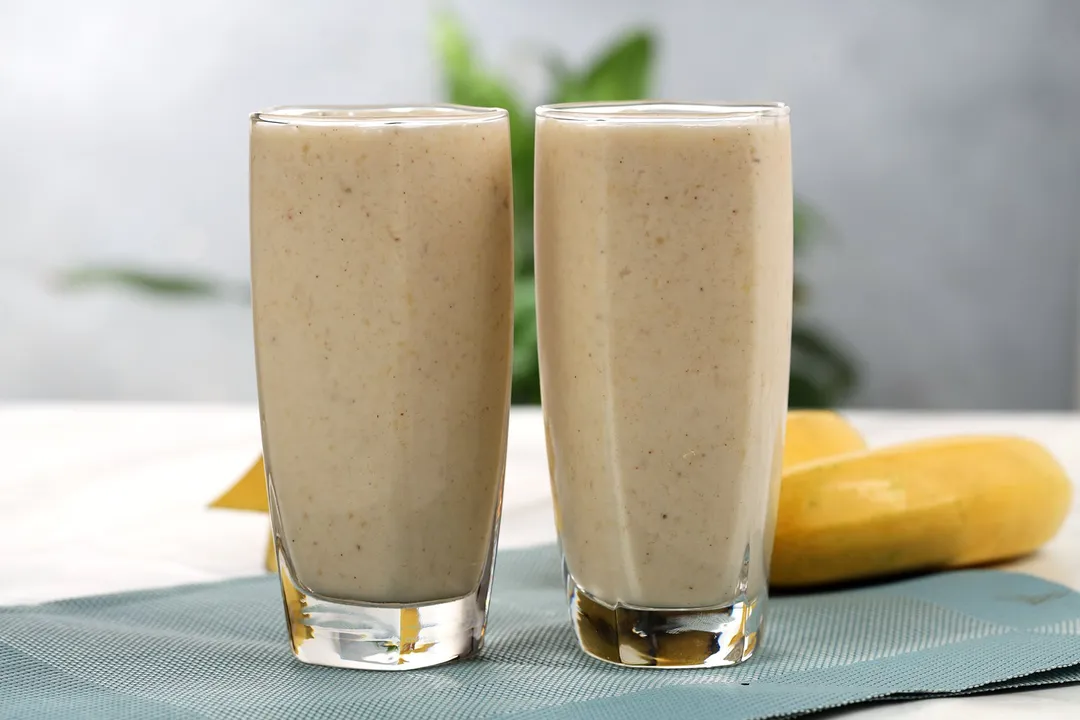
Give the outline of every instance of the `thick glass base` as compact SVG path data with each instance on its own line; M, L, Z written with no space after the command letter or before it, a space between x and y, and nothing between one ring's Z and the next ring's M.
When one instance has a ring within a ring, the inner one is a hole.
M358 669L394 671L428 667L466 658L478 652L484 641L489 584L487 575L475 592L462 598L439 603L410 606L347 603L320 598L307 592L295 583L287 558L278 550L279 573L292 649L297 659L310 664Z
M572 624L581 648L592 657L622 666L663 668L693 668L731 666L746 661L754 654L760 639L767 597L764 591L759 597L742 599L723 607L680 609L648 609L617 604L612 606L595 598L580 588L566 571L567 590Z

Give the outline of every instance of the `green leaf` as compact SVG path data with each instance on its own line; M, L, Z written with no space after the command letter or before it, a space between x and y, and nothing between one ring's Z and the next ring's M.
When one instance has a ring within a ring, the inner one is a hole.
M599 56L590 67L579 73L574 73L550 61L549 68L555 76L557 87L555 102L610 101L642 99L649 95L655 43L652 33L641 30L630 33L617 41Z
M531 278L516 280L515 287L513 378L512 389L512 402L516 404L535 404L540 402L538 346L535 307L535 284Z
M488 107L516 108L517 102L508 86L498 78L486 72L476 64L470 42L462 27L453 16L444 14L436 17L434 31L435 46L441 60L446 88L452 102L461 104Z
M532 113L525 113L515 93L504 79L488 72L477 63L470 41L459 22L452 15L443 14L436 17L434 35L435 47L443 69L443 80L449 100L454 103L473 106L506 108L510 116L512 153L517 157L526 147L531 153L533 142L531 134L533 124Z
M819 236L824 223L823 216L803 201L796 199L794 210L794 221L793 230L795 253L800 252L812 238Z
M534 122L531 114L527 122L511 123L511 145L515 230L515 248L518 268L527 267L527 272L531 277L532 269L533 246L532 241L533 227Z
M533 213L515 214L514 230L515 248L515 277L519 279L530 279L534 277Z
M789 387L789 408L798 409L826 409L834 406L825 394L823 390L814 379L801 373L798 369L793 367Z
M100 287L119 287L153 295L175 297L228 299L246 302L250 300L250 293L246 284L232 283L198 275L144 270L138 268L98 266L69 270L59 275L58 284L62 290L78 291Z
M793 304L796 309L805 304L809 295L809 290L804 280L796 274L794 278L793 289Z
M857 372L854 363L819 330L797 320L792 332L791 387L789 394L789 406L811 408L835 407L844 401L856 384Z
M456 18L448 13L436 17L434 35L436 50L442 64L445 90L450 102L466 105L506 108L509 115L514 207L516 223L528 223L529 233L517 232L516 251L520 262L531 262L531 220L533 204L534 128L534 113L524 109L515 93L504 79L488 72L477 63L471 41Z

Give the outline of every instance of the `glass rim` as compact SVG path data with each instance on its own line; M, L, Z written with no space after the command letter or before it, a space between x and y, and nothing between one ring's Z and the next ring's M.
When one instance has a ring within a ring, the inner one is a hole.
M307 105L276 106L250 114L252 124L262 123L293 126L348 126L352 127L452 125L490 122L508 118L507 110L495 107L480 107L446 103L442 104Z
M671 101L663 100L641 100L635 101L562 103L542 105L535 109L538 118L572 122L631 124L709 124L770 118L787 118L791 110L785 103L772 101L722 102Z

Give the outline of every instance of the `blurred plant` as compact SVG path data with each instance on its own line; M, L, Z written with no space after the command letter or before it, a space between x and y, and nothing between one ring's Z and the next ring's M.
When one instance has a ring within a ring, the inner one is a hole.
M513 169L516 257L513 378L512 400L516 404L540 403L533 263L533 211L534 113L524 105L509 83L480 64L462 27L451 15L436 18L435 43L449 100L459 104L506 108L509 112ZM548 102L602 101L634 100L648 97L656 43L650 32L638 29L621 37L583 68L573 69L553 55L545 62L553 86ZM800 311L808 295L803 279L795 277L795 319L793 331L790 407L835 407L847 397L857 380L854 364L823 331L806 322ZM124 267L90 267L67 273L60 279L65 288L83 289L95 286L118 286L161 296L184 297L209 297L249 301L248 287L210 278ZM801 203L795 203L795 248L800 253L814 230L822 225L816 214Z
M221 299L238 301L246 303L250 302L250 289L247 283L229 282L199 275L171 272L159 272L127 267L99 266L89 266L65 272L58 278L57 287L62 290L81 290L101 286L118 286L145 293L164 296Z
M823 330L805 318L805 308L810 293L798 269L798 257L824 224L819 215L804 203L796 200L794 211L794 247L796 262L793 295L794 299L789 398L789 408L825 408L836 407L846 399L857 384L858 376L854 360Z
M436 45L441 61L449 100L457 104L504 108L509 111L514 195L516 276L515 281L515 338L512 401L517 404L536 404L540 402L540 391L535 314L535 288L533 268L533 215L534 113L525 107L507 82L479 65L472 50L472 44L455 18L444 14L436 20ZM547 63L554 90L551 102L600 101L630 100L647 96L655 42L649 33L637 31L629 34L609 48L585 69L574 71L553 55Z
M469 105L502 107L509 110L513 167L516 254L515 337L513 397L514 403L540 403L533 263L533 211L534 113L525 107L508 83L480 65L461 26L452 16L442 15L436 22L436 45L441 59L446 90L451 102ZM584 68L572 69L555 56L547 58L552 90L549 102L606 101L633 100L649 97L655 45L654 37L646 30L634 30L614 42ZM808 296L804 281L797 276L795 288L795 319L792 338L792 364L789 406L796 407L832 407L845 400L857 380L854 364L823 331L807 323L799 311ZM802 251L812 231L821 226L820 218L802 203L795 204L795 252Z

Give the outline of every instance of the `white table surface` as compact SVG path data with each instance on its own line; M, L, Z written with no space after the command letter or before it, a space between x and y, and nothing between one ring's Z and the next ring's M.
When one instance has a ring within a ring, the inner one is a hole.
M32 603L74 596L230 578L261 573L268 527L265 514L209 509L205 506L239 477L259 453L259 420L253 406L164 405L15 405L0 406L0 604ZM873 446L931 436L964 433L999 433L1023 435L1045 444L1067 468L1074 483L1080 484L1080 415L930 415L859 412L849 416ZM514 410L511 420L501 547L523 547L555 541L542 424L538 410ZM985 718L1080 718L1080 685L990 696L881 705L849 713L860 718L950 718L959 713ZM1076 502L1063 530L1041 553L1007 566L1080 589L1080 505Z

